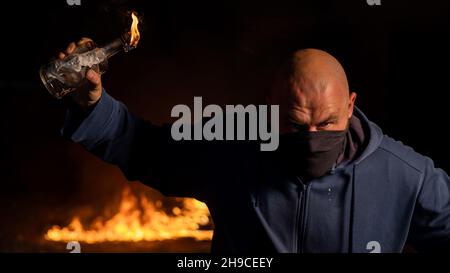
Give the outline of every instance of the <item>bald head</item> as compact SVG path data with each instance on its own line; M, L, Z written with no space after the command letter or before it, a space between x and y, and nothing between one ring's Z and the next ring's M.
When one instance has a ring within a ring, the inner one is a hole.
M346 74L340 63L331 55L324 51L313 49L305 49L298 51L294 54L290 63L289 75L288 76L294 88L299 88L305 92L324 92L328 89L332 89L337 92L341 93L340 95L348 97L349 91Z
M332 131L345 130L349 119L353 113L354 103L356 96L355 92L350 94L346 75L344 70L340 63L332 56L325 51L314 49L304 49L294 53L280 74L272 91L270 104L280 104L280 132L283 133L301 130L316 131L320 131L327 130Z

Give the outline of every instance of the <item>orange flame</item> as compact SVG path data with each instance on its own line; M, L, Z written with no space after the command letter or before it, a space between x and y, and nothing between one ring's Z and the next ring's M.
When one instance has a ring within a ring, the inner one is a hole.
M132 23L130 31L131 35L130 44L130 46L135 47L136 47L140 39L140 35L138 27L139 21L138 16L137 18L137 13L133 11L131 14L132 19Z
M132 194L129 188L125 188L123 192L119 210L110 220L103 221L98 217L89 228L85 228L80 221L79 217L75 216L67 227L54 226L45 233L45 239L53 241L76 241L90 243L98 243L112 241L157 241L189 237L201 241L211 240L214 232L210 229L201 229L210 225L209 211L205 204L195 199L185 198L180 198L179 201L182 201L183 206L172 208L172 215L168 215L161 209L162 205L161 201L154 203L142 195L139 202L137 197Z

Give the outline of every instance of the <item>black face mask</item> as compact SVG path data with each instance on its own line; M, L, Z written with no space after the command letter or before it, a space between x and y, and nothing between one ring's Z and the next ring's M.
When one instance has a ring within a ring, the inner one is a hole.
M307 132L290 133L281 136L279 149L281 153L283 162L292 171L304 181L308 181L322 176L329 172L337 162L338 158L343 151L346 137L347 130L341 131L329 131Z

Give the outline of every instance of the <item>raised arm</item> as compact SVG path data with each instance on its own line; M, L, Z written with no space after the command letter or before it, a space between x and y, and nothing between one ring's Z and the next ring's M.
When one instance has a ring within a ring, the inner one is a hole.
M138 180L161 191L164 195L179 196L190 196L203 199L213 191L213 187L227 176L220 172L224 167L223 162L228 160L223 155L230 150L213 143L197 142L177 142L172 139L170 133L170 126L156 126L130 113L125 105L111 97L102 87L100 76L94 70L89 70L87 76L89 83L81 89L71 93L70 104L62 131L62 135L73 141L80 144L92 153L105 161L119 166L129 180ZM61 59L75 50L76 46L73 42L65 53L60 54ZM230 165L234 162L229 160Z

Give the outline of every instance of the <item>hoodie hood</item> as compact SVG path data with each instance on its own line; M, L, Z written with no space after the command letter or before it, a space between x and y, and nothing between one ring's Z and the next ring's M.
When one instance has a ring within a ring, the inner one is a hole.
M363 148L362 146L363 152L352 162L357 165L365 159L375 151L380 145L382 141L383 137L383 133L380 127L375 124L376 123L371 122L359 108L355 106L354 114L360 121L364 131L367 140L364 142L368 144Z

